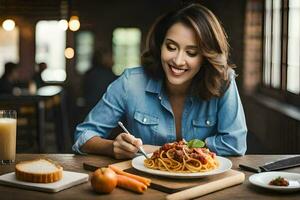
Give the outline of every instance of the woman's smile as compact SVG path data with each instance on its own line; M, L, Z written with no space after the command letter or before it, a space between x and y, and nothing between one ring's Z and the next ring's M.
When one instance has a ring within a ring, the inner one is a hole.
M176 76L180 76L184 74L188 69L180 68L175 66L171 64L168 64L169 68L172 73L172 75Z

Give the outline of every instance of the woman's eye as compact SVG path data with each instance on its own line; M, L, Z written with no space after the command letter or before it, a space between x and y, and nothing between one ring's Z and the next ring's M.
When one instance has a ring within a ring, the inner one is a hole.
M166 44L167 49L171 51L177 50L176 49L176 47L172 45L168 44Z
M189 52L188 50L187 54L191 57L193 57L197 56L198 53L196 52Z

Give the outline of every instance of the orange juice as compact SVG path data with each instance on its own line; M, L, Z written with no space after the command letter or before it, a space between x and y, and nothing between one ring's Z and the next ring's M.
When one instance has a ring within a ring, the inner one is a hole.
M15 160L16 150L16 119L10 118L0 118L0 162L5 161L13 161Z

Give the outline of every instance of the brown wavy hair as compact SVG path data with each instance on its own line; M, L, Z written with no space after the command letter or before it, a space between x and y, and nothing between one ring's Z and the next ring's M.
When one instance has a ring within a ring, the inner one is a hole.
M228 65L228 56L229 46L227 40L227 36L222 26L214 14L207 8L199 4L192 4L170 12L158 18L151 28L147 37L146 48L145 52L142 54L141 61L148 75L155 79L166 78L161 63L161 48L167 32L170 27L176 23L180 22L192 28L196 33L199 44L199 48L204 59L201 67L199 71L193 79L191 88L192 93L204 100L208 100L214 97L220 97L225 91L229 84L229 79L228 74L233 65Z

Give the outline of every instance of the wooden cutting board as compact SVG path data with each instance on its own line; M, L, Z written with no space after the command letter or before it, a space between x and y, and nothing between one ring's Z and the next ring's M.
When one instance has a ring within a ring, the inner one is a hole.
M230 170L226 172L217 175L194 179L179 179L169 178L158 176L156 176L138 171L131 167L131 161L125 161L118 163L114 164L125 171L145 177L150 178L152 181L150 187L157 190L168 193L173 193L189 189L190 188L194 188L200 186L206 190L204 191L210 191L212 192L241 183L245 180L245 175L241 172L234 170ZM87 170L93 171L100 167L105 167L103 166L98 166L94 163L84 163L84 168Z

